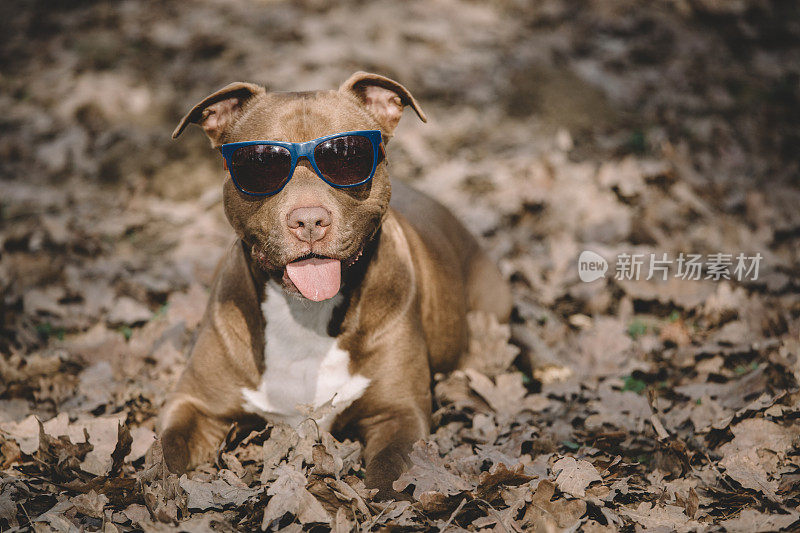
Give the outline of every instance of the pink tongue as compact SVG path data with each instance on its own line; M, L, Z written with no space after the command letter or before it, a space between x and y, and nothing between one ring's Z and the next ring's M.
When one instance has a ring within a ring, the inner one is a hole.
M313 301L322 301L333 297L339 292L341 278L341 262L334 259L311 258L286 264L286 273L303 296Z

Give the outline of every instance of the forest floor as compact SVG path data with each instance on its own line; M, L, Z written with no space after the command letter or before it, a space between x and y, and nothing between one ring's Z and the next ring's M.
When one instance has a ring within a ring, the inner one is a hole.
M324 2L128 0L121 2L4 2L0 8L0 354L0 530L112 531L211 530L326 530L661 531L771 531L800 528L800 10L793 1L704 0L589 2L566 0ZM234 80L256 81L276 90L335 88L355 70L376 71L397 79L414 93L431 120L425 125L407 113L388 148L390 172L444 202L479 236L514 287L515 313L510 328L473 315L470 355L486 362L481 370L436 377L433 433L415 448L412 467L397 483L409 501L376 502L364 486L360 444L272 425L252 435L233 427L213 461L185 477L167 475L154 434L158 413L181 371L205 306L213 268L234 236L221 209L221 162L197 129L172 142L169 135L182 114L205 95ZM609 263L604 278L581 282L577 259L587 250ZM687 272L689 255L703 268Z

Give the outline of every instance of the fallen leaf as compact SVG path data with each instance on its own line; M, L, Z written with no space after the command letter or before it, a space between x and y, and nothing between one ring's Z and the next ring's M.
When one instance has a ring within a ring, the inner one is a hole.
M273 497L269 501L265 510L262 522L262 530L266 530L272 522L289 513L295 516L301 524L318 523L330 524L331 518L316 498L306 489L307 481L303 474L287 466L277 468L278 477L267 490L267 494Z
M472 369L465 369L465 374L469 377L470 387L482 397L498 415L511 417L524 410L533 410L527 404L525 398L526 390L522 382L522 374L518 372L502 374L495 377L494 382L486 376Z
M342 508L338 508L335 518L332 525L332 533L348 533L356 529L354 524L348 517L346 511Z
M32 314L41 313L56 316L62 316L67 310L57 302L65 296L64 287L54 286L49 286L44 289L33 289L26 292L23 297L23 307L27 313Z
M191 330L197 327L203 316L208 298L207 291L195 283L190 285L188 292L172 292L168 300L168 313L170 318L174 318L185 322L187 329Z
M6 437L15 441L18 445L21 452L28 455L32 454L39 448L39 431L38 420L33 414L19 422L7 422L0 424L0 430Z
M594 327L588 330L581 331L578 337L578 344L581 354L581 363L575 370L580 374L590 373L597 375L619 374L625 369L632 354L633 342L626 332L626 327L620 319L603 317L594 321Z
M202 482L189 479L184 474L180 479L179 485L187 493L187 508L192 509L204 510L211 509L217 509L221 510L227 506L232 505L238 507L250 498L255 496L261 491L257 489L251 489L233 477L226 475L227 470L220 470L218 479L208 482Z
M62 408L74 415L81 411L85 413L94 411L99 407L106 405L113 404L114 396L118 386L114 379L111 364L106 361L100 361L82 370L78 377L78 394L63 404Z
M409 457L411 465L408 471L403 473L393 484L394 491L403 492L410 484L414 486L413 497L419 501L421 495L426 492L437 492L447 496L453 495L473 489L472 485L465 480L449 471L446 467L445 461L439 454L438 447L433 443L422 441L415 443Z
M501 324L493 314L477 311L473 311L467 314L467 323L469 331L469 346L464 358L460 363L460 368L470 368L489 376L496 376L507 371L519 353L519 348L508 343L512 334L509 324Z
M726 456L719 462L719 466L725 469L725 473L744 487L761 492L768 498L774 501L777 501L778 480L769 480L768 475L761 463L756 450L752 449L750 450L739 450Z
M496 497L500 487L505 486L517 486L530 481L535 478L524 473L524 466L521 462L510 469L503 463L499 463L494 465L488 472L483 472L479 477L478 486L476 490L476 495L480 498L491 502Z
M17 517L17 503L12 498L12 490L6 490L4 488L0 494L0 526L5 522L5 527L10 528L18 526L19 524Z
M562 491L575 497L584 497L586 488L591 483L595 481L601 481L602 479L593 465L587 461L583 460L576 461L573 457L567 456L557 461L552 467L552 471L558 475L555 481L557 487Z
M782 456L792 447L794 441L800 438L795 430L786 428L762 418L753 418L743 420L735 425L731 426L731 430L734 435L733 446L743 450L752 448L770 450Z
M59 533L72 533L77 529L74 524L65 517L65 513L74 508L73 504L67 499L56 504L46 512L40 516L31 520L35 523L46 524Z
M39 448L36 454L39 461L52 466L60 473L66 474L68 470L77 470L80 463L94 447L88 442L89 438L88 433L84 433L83 438L83 442L72 443L68 435L62 435L56 438L46 434L43 423L39 422Z
M72 498L71 501L79 513L95 518L103 518L103 510L110 500L103 494L99 494L92 490L87 494L81 494Z
M263 470L260 477L261 483L266 483L273 480L277 477L276 469L298 443L299 437L294 429L284 424L278 424L272 427L268 440L263 445L262 450Z
M131 326L141 324L150 320L154 316L151 310L144 305L130 297L124 296L117 299L112 306L107 316L107 322L111 325L126 325Z
M679 347L686 346L691 344L691 338L690 331L682 320L678 320L674 322L668 322L662 325L659 335L659 339L663 342L669 342Z
M790 511L786 514L766 514L753 509L744 509L738 517L725 520L719 523L729 533L763 533L787 529L800 519L800 513L794 511Z
M586 512L586 503L581 500L569 500L562 498L551 502L557 486L547 479L540 481L522 520L526 526L539 528L551 525L561 529L572 529Z
M109 473L109 477L115 477L120 474L123 466L125 457L130 453L133 440L130 431L126 425L119 424L117 434L117 442L114 449L111 454L112 464Z
M83 470L98 476L107 475L113 463L111 455L117 445L118 427L126 422L127 415L123 413L99 417L83 417L70 424L68 432L72 435L79 431L85 430L89 435L89 441L94 448L80 465Z
M641 502L635 510L624 506L619 507L619 513L627 517L643 527L645 531L650 530L656 530L660 531L665 529L677 532L699 531L702 525L698 522L690 519L685 513L682 507L672 505L654 504L645 502Z
M132 462L136 461L145 456L146 453L153 443L156 436L153 431L145 427L140 426L132 428L131 433L132 441L130 454L127 457L127 461Z
M131 504L123 510L124 515L131 521L134 526L142 527L146 524L151 523L150 513L146 506L138 504Z
M723 458L718 464L725 469L725 473L746 488L762 492L773 501L777 499L778 480L770 480L770 474L775 469L775 460L784 457L798 436L791 430L762 418L744 419L730 428L735 439L719 448Z
M336 457L329 453L326 447L322 444L315 444L312 451L313 463L312 473L322 476L332 476L338 478L341 472L343 466L343 462L340 458Z
M740 287L734 287L730 282L722 282L717 287L715 293L710 295L705 302L702 308L702 315L709 321L711 325L718 325L726 322L736 317L739 311L747 303L747 294L744 288Z

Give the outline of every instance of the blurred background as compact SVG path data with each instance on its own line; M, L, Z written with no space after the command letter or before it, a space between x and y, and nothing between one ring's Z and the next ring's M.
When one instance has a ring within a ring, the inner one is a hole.
M373 71L398 80L414 94L431 120L425 125L407 113L387 149L391 174L426 191L450 207L484 243L516 289L515 329L522 340L522 357L537 367L557 367L587 394L601 389L638 392L659 382L667 389L701 383L733 383L749 371L762 373L721 409L737 410L749 402L754 391L786 392L796 386L800 296L800 4L792 0L549 0L301 1L241 0L177 2L126 0L120 2L7 0L0 5L0 294L0 420L18 421L29 415L128 413L129 420L148 428L179 371L204 306L213 268L233 235L221 210L222 161L196 127L174 142L169 134L191 105L232 80L252 81L274 90L334 89L355 70ZM612 268L605 279L586 284L577 279L577 256L591 249L612 262L619 253L763 254L757 281L615 281ZM711 393L706 388L666 394L669 432L700 431L677 407ZM555 441L582 442L575 425L552 428ZM540 375L527 385L532 392L548 391L549 379ZM579 388L558 396L569 407Z

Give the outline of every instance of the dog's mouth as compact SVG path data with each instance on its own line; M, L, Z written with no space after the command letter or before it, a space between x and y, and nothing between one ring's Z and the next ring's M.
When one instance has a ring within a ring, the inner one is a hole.
M294 258L283 266L282 281L285 289L290 292L298 292L304 297L313 301L321 301L329 299L335 296L341 288L342 270L353 266L363 254L364 242L354 254L344 259L314 253L310 253ZM266 254L257 252L252 255L264 270L273 271L281 269L267 261Z
M341 261L333 258L313 255L309 255L289 263L284 268L284 283L288 286L287 280L306 298L313 301L320 301L329 299L335 296L339 291L341 283Z

